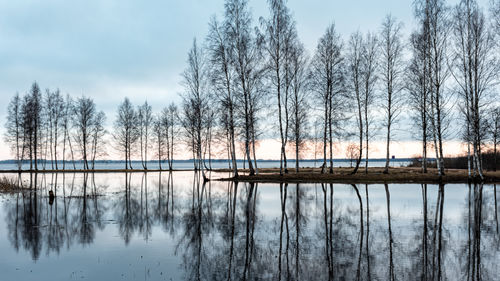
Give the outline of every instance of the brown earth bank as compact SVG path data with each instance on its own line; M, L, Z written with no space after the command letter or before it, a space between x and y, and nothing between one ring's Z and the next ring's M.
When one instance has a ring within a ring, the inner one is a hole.
M468 176L467 170L459 169L445 169L445 176L439 177L436 169L429 169L427 173L422 173L421 168L400 167L390 168L388 174L383 173L384 167L371 167L366 174L364 168L359 170L356 174L352 174L353 168L334 168L333 174L328 173L322 174L320 168L305 168L299 169L299 173L295 173L295 169L289 169L288 174L279 175L279 168L267 169L259 169L259 175L247 176L248 170L240 170L245 174L235 178L233 177L216 179L222 181L235 180L243 182L260 182L279 183L283 182L292 183L386 183L466 183L471 181ZM500 171L484 171L484 183L500 183Z

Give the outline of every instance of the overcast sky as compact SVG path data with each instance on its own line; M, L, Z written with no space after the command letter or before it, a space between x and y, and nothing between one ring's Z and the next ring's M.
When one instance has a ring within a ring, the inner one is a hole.
M224 0L142 1L106 0L56 0L10 1L0 0L0 98L0 119L2 136L7 103L15 92L25 93L33 81L37 81L42 88L59 89L74 96L85 95L93 98L100 110L104 110L108 119L108 127L113 122L117 105L126 95L137 105L147 99L156 112L171 101L179 101L178 93L182 90L180 84L180 73L184 70L187 53L194 37L204 40L207 30L207 24L212 14L222 18ZM289 0L288 4L295 18L299 35L311 55L318 40L330 23L334 23L344 39L355 30L378 32L383 17L389 13L404 22L404 31L407 35L414 27L412 0L366 0L352 1L330 0ZM267 0L254 0L249 2L256 25L259 17L268 15ZM0 160L5 158L5 152L0 151ZM451 4L457 1L447 1Z

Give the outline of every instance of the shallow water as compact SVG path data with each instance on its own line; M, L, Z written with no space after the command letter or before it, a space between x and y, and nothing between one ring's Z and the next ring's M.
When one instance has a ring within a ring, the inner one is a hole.
M94 164L96 170L102 169L121 170L125 168L125 161L99 161ZM194 169L193 160L174 160L172 164L173 169L179 170ZM83 162L77 160L74 164L70 161L66 161L65 165L63 166L63 161L57 161L57 168L61 169L64 167L66 170L79 169L84 169ZM207 161L206 166L215 169L225 169L229 167L228 160L214 160ZM257 160L258 168L280 168L280 161L272 160ZM298 167L320 167L323 163L321 158L316 160L301 160ZM13 161L0 161L0 170L17 170L19 166ZM406 166L411 163L409 159L390 159L390 167L397 167ZM352 167L355 162L344 159L334 159L334 167ZM371 159L368 163L369 167L385 167L385 159ZM49 161L45 162L41 161L38 166L39 170L52 169L56 169L56 164ZM147 162L148 169L159 169L161 165L156 161L152 160ZM141 161L136 160L132 162L132 168L139 169L143 168ZM237 168L247 168L247 163L243 160L237 160ZM22 169L28 170L31 168L27 160L22 165ZM287 160L288 167L295 167L296 164L294 160ZM162 162L161 169L168 169L168 163ZM360 166L365 167L365 161L361 160Z
M325 184L253 184L221 182L200 183L193 172L167 173L55 174L23 175L22 184L33 192L0 195L0 280L279 280L321 280L468 280L497 280L500 272L496 264L500 257L500 240L496 202L496 185L449 184L444 186L411 184L371 185ZM52 200L48 193L52 190L56 196ZM215 173L212 178L223 176Z

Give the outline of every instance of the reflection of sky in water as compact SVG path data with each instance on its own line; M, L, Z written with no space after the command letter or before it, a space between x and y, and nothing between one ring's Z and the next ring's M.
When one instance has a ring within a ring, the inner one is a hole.
M228 207L233 204L233 184L226 182L212 182L204 187L196 185L193 172L174 172L172 177L173 187L173 214L168 173L135 173L126 175L121 173L86 175L58 174L55 189L56 175L42 174L37 177L38 193L35 201L34 194L0 194L0 270L7 280L65 280L69 279L112 280L163 280L196 279L198 272L211 280L227 279L227 273L231 235ZM280 184L259 184L253 188L240 182L237 192L233 242L232 279L239 280L245 266L246 241L253 241L252 259L247 273L250 278L275 279L278 269L277 263L281 217ZM289 230L290 272L295 272L295 249L299 249L299 271L304 281L310 276L328 278L325 251L324 196L322 184L300 184L298 198L296 184L289 184L286 189L286 217ZM418 253L423 225L422 188L420 184L389 184L391 220L396 274L402 277L415 272L420 260ZM359 201L353 186L346 184L333 184L334 248L334 264L346 272L347 279L355 279L359 244ZM446 278L462 278L465 271L463 258L467 240L466 214L469 189L466 184L449 184L444 187L443 226L443 270ZM386 278L388 252L387 211L385 185L369 185L370 244L372 259L372 273L380 279ZM482 196L483 203L481 249L485 277L498 273L493 263L499 256L499 236L494 230L493 185L484 185ZM429 225L434 222L439 189L438 185L427 185ZM366 185L357 184L363 207L364 239L366 239ZM252 229L252 204L246 205L251 190L256 191L255 224ZM34 223L29 211L30 202L37 204L37 225L24 225L24 221ZM51 188L57 195L53 205L49 204L48 192ZM23 183L26 187L30 182L30 175L23 175ZM300 214L300 230L295 223L295 215ZM199 190L205 195L200 200L195 196ZM87 184L85 201L83 197L83 183ZM300 244L296 247L295 239L298 231ZM365 259L359 265L366 270ZM327 201L330 190L326 183ZM213 178L224 176L216 173ZM288 237L284 231L282 239Z

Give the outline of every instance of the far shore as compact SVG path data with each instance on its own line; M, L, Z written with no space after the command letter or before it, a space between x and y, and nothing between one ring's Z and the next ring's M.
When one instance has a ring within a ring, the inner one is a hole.
M384 167L369 167L367 174L364 167L360 167L356 174L352 174L353 168L347 167L337 167L333 169L333 173L321 173L321 168L308 168L304 167L299 169L297 174L294 168L289 168L287 173L280 175L279 168L262 168L258 170L258 174L251 176L248 175L249 169L238 169L239 175L237 178L233 177L222 177L218 178L213 175L209 178L214 181L231 181L248 182L271 183L467 183L471 181L466 170L462 169L446 169L444 176L439 177L435 168L430 168L427 173L422 173L422 168L406 167L396 167L390 168L388 174L383 173ZM9 174L50 173L137 173L194 171L194 169L175 169L171 170L167 169L102 169L88 170L80 169L68 170L0 170L0 174ZM500 183L500 171L485 171L483 183ZM223 169L204 170L207 171L225 173L230 173L233 171L224 167Z

